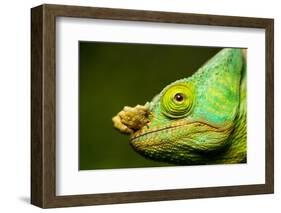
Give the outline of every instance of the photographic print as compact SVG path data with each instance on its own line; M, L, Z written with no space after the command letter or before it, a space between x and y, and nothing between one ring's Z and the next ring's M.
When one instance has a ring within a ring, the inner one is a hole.
M274 19L259 18L151 11L44 4L31 9L31 203L42 208L141 202L247 195L274 193Z
M155 167L189 165L231 164L246 163L247 159L247 101L246 70L247 66L246 49L238 48L223 48L177 45L142 44L79 41L79 170Z

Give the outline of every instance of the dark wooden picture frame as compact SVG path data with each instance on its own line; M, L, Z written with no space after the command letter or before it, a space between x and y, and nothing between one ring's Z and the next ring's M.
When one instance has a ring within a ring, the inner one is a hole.
M176 13L134 10L102 8L56 5L42 5L31 9L31 104L31 203L43 208L105 204L139 202L214 197L274 193L274 19L208 15ZM55 66L56 62L56 17L70 17L136 21L201 25L239 27L256 28L265 29L266 39L265 43L266 45L266 79L266 145L265 154L266 158L265 179L265 184L251 185L211 187L205 188L178 189L151 191L140 191L116 193L112 193L60 196L56 196L56 93L56 70Z

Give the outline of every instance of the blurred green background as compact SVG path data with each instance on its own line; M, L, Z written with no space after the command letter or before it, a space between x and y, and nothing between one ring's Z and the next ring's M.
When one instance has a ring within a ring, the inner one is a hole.
M113 43L97 42L84 42L80 41L79 44L79 169L83 170L144 167L166 166L170 164L153 161L145 158L133 150L130 146L129 141L129 137L121 134L113 128L111 119L115 115L125 106L134 106L138 104L143 104L149 101L167 85L176 80L190 76L205 62L220 50L219 48L166 45L144 44Z

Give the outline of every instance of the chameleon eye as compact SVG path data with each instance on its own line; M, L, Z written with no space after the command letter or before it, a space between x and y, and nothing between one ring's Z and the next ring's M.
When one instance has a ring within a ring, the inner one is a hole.
M174 97L174 99L178 102L180 102L184 100L184 95L181 93L177 93Z
M161 106L163 114L167 116L168 117L175 118L179 118L184 117L189 114L192 108L193 104L194 95L193 94L193 90L191 86L187 84L178 84L172 86L165 91L164 91L163 95L161 99Z

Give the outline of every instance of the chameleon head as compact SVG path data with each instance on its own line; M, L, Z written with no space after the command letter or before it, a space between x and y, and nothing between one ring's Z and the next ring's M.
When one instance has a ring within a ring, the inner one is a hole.
M237 118L240 113L240 93L242 65L243 58L240 50L236 49L224 49L201 68L191 77L174 82L166 87L150 102L143 106L129 107L125 107L118 115L113 118L114 127L124 133L130 134L130 143L135 150L144 156L156 160L179 164L204 164L209 160L214 158L227 147L237 124Z

